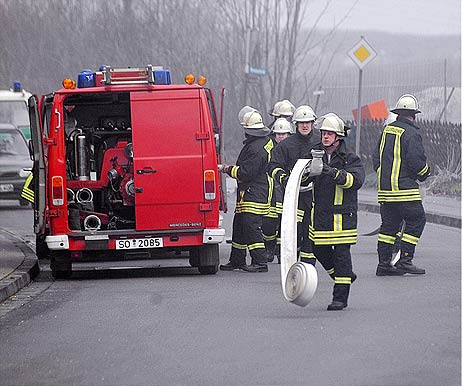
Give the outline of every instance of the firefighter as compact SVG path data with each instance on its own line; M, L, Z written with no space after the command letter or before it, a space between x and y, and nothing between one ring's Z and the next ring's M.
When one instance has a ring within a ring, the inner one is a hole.
M381 226L379 231L377 248L379 261L376 272L376 276L400 276L405 273L416 274L425 274L425 270L417 267L412 262L416 246L421 236L425 226L426 220L421 198L418 181L425 181L430 174L430 168L427 162L421 136L418 128L415 124L416 114L420 113L418 102L414 95L406 94L398 99L396 106L391 112L397 114L396 120L385 127L373 155L373 167L377 171L378 185L378 200L380 204L381 218ZM403 219L406 225L401 235L401 256L395 266L391 265L393 245Z
M283 194L281 188L277 182L273 181L274 183L271 204L269 213L263 217L262 230L268 262L273 262L275 254L278 256L278 261L280 264L280 253L279 249L280 243L279 230L282 212L282 202ZM289 137L293 132L292 124L286 118L277 118L271 129L271 136L274 146Z
M269 213L273 181L266 173L266 168L272 152L273 142L268 136L271 131L264 125L261 114L257 111L250 111L243 115L242 123L245 133L244 145L238 157L236 165L219 165L218 170L237 180L237 190L236 205L233 222L231 255L228 263L220 266L220 270L229 271L241 269L248 272L267 272L268 268L264 242L261 229L263 216ZM248 248L251 258L251 264L246 266L246 252Z
M347 129L341 119L332 112L321 117L321 123L320 127L322 142L316 149L324 149L322 174L314 178L312 218L313 222L310 226L310 237L314 244L314 253L322 265L334 280L333 298L332 303L328 306L327 310L341 310L346 307L351 283L356 279L356 275L353 273L350 248L357 240L357 193L365 178L365 172L360 158L355 154L347 150L344 140L347 135Z
M296 133L283 141L276 146L272 154L271 160L268 166L268 173L284 190L291 171L298 159L308 159L312 158L311 151L314 146L320 143L320 135L318 130L314 128L314 123L316 119L316 115L311 107L307 105L300 105L294 112L292 119L296 126ZM315 265L316 260L312 248L312 243L309 238L309 233L310 213L312 197L312 192L308 190L299 193L299 200L297 214L297 231L298 247L301 261ZM306 178L302 178L302 184L306 184Z

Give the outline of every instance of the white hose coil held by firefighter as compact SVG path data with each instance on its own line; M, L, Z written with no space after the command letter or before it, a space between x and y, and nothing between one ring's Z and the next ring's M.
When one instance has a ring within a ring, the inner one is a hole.
M302 176L308 172L310 176L319 175L322 170L322 151L312 151L313 159L299 159L291 172L285 191L282 217L281 224L281 281L283 293L286 300L302 307L306 306L312 299L317 288L318 278L316 270L313 265L298 261L297 244L297 216L298 200Z

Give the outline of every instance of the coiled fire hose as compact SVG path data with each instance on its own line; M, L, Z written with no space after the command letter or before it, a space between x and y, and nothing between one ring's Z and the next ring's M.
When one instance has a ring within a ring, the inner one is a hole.
M300 183L303 175L315 176L320 174L322 170L322 151L312 151L313 159L299 159L291 172L285 191L282 217L281 222L281 281L283 293L286 300L302 307L306 306L312 299L317 288L318 278L316 270L313 265L298 261L297 244L297 216L298 200L300 189Z

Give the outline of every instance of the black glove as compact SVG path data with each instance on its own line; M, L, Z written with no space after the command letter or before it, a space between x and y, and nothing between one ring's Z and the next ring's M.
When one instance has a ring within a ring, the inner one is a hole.
M338 172L338 170L337 168L333 168L327 164L325 162L323 165L322 174L325 174L331 177L331 178L335 178Z

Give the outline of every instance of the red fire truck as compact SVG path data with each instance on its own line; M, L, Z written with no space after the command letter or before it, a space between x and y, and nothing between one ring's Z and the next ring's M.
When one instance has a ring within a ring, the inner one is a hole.
M160 67L149 65L144 68L113 68L104 65L98 71L84 70L79 74L77 83L69 79L63 81L63 88L40 98L32 96L29 101L34 169L34 230L37 236L37 254L39 258L49 258L53 276L63 278L71 275L73 263L80 261L96 261L111 259L154 259L160 255L185 256L193 267L197 267L201 274L216 274L219 262L219 243L224 240L225 230L221 227L220 210L226 209L217 166L220 160L220 129L218 116L211 90L205 87L205 78L200 77L197 83L192 75L185 76L185 85L171 84L170 72Z

